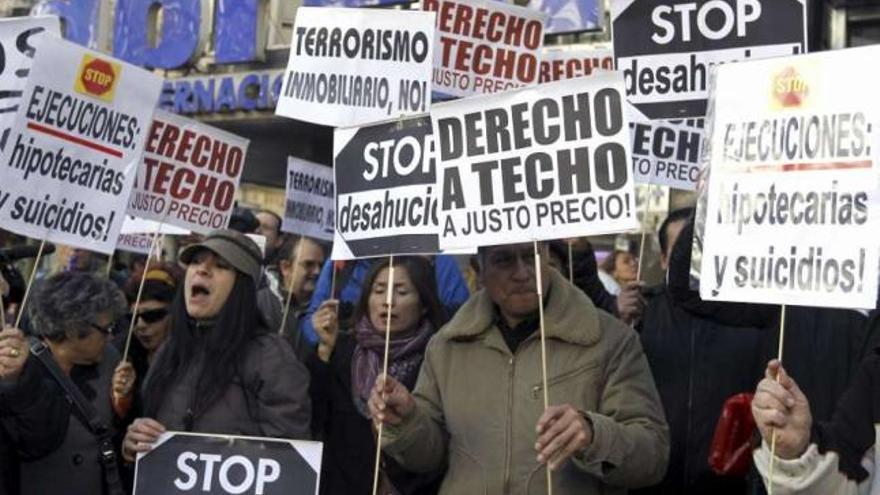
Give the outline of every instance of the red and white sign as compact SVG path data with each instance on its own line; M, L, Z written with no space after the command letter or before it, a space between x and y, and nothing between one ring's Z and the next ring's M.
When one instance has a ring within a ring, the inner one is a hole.
M2 155L0 171L0 227L22 235L107 254L115 250L125 207L162 85L161 78L143 69L50 35L40 35L35 59ZM99 87L81 88L85 71L95 71L84 79L100 81ZM113 70L112 82L104 72L108 65Z
M145 145L143 158L129 202L128 214L180 227L204 234L227 227L233 210L235 194L239 184L249 141L238 136L177 115L157 110Z
M565 79L570 79L592 75L601 70L614 70L614 64L613 53L610 47L597 45L592 47L564 47L544 48L542 56L540 74L540 82L550 82Z
M539 83L541 50L543 43L545 15L538 11L491 0L422 0L422 10L437 12L436 20L433 85L434 90L453 96L465 96L498 92Z

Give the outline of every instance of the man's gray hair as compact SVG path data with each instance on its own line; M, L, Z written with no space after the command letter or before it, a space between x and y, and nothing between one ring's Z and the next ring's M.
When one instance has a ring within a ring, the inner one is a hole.
M85 336L92 329L90 324L95 324L99 314L108 313L115 320L125 313L127 307L124 295L114 283L105 278L89 273L71 271L55 274L43 282L28 309L32 322L32 333L36 336L56 341L62 340L69 335Z

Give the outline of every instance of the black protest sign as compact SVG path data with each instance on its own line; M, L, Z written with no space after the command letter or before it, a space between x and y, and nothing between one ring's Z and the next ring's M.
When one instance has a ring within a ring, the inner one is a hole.
M437 147L440 200L440 247L445 250L624 231L637 227L629 147L629 128L623 109L625 99L622 76L615 72L605 72L591 77L557 82L501 94L437 105L432 111Z
M139 457L136 466L134 495L173 495L196 494L235 495L316 495L318 491L322 447L321 443L259 438L218 436L170 432L164 435L149 453Z
M337 218L333 252L333 259L344 259L401 254L430 254L438 252L437 194L431 122L427 115L358 128L336 129L334 137L334 164L337 198L336 208Z
M649 119L672 119L705 115L710 73L713 65L740 60L773 57L804 53L806 46L806 0L656 0L652 1L611 0L614 54L618 70L625 72L628 99Z

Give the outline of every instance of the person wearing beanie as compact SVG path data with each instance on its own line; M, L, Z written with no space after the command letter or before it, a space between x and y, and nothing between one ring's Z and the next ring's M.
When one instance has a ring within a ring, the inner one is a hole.
M201 242L187 246L178 256L186 268L184 281L171 306L171 327L167 339L153 361L143 387L144 417L135 420L127 432L123 444L123 457L131 463L138 452L147 452L165 430L293 439L308 439L310 435L311 406L308 394L309 373L278 334L265 327L258 314L256 300L256 285L260 275L262 256L256 244L246 236L234 230L215 230Z

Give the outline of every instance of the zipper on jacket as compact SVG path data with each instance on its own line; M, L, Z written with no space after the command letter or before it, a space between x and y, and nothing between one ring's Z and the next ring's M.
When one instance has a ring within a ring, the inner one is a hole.
M509 361L508 392L507 417L507 428L505 440L505 469L503 493L509 493L510 477L510 465L512 453L512 441L511 443L512 431L513 403L513 388L515 369L515 356L510 356Z
M687 417L684 450L685 454L684 465L684 482L682 488L683 491L688 491L690 484L690 468L691 470L690 461L691 446L690 444L692 431L694 387L694 378L695 380L694 370L696 365L695 360L695 329L691 326L690 337L690 344L688 380Z

